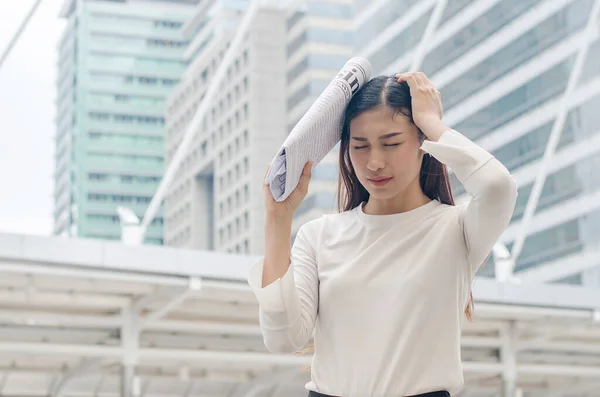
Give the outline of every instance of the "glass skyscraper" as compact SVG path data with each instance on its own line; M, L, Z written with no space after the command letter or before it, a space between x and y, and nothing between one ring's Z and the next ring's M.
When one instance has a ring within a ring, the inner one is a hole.
M181 36L181 28L199 0L148 0L108 1L66 0L60 16L67 20L67 26L58 47L57 112L54 229L54 234L103 239L119 239L121 233L116 207L123 206L132 209L139 217L143 215L164 173L165 98L178 82L186 66L183 56L187 43ZM162 210L150 225L146 238L146 243L163 244Z

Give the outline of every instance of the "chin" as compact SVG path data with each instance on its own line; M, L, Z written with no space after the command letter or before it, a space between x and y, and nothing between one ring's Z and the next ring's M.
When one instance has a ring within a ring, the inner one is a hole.
M382 188L374 188L370 186L367 187L363 185L368 192L371 198L383 200L391 199L397 196L402 191L392 186L386 186Z
M390 191L384 191L378 190L374 191L373 189L367 189L368 193L369 191L370 198L381 200L388 200L393 198L397 196L398 192L393 191L389 190Z

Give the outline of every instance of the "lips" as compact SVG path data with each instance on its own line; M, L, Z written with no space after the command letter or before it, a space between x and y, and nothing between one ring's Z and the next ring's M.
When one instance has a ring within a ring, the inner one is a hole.
M372 185L377 186L383 186L389 182L392 178L390 177L377 177L375 178L368 178L369 181Z
M377 182L389 179L391 179L391 177L374 177L372 178L368 178L369 180Z

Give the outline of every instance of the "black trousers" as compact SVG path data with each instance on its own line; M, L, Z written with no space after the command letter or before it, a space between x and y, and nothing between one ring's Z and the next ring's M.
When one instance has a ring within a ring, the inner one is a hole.
M411 396L409 397L450 397L450 393L446 391L435 391L437 392L433 392ZM335 396L331 396L319 393L313 391L309 391L308 397L337 397Z

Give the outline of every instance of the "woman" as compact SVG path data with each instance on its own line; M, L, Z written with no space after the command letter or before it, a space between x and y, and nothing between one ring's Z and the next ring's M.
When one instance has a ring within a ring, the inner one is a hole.
M463 385L460 350L460 335L464 320L472 314L471 284L476 271L487 258L493 246L510 221L517 196L516 184L506 168L489 153L443 123L440 94L423 73L408 73L390 77L377 77L369 82L353 97L346 110L340 146L340 193L342 212L323 216L302 226L290 252L290 235L293 214L307 193L311 164L306 165L299 185L285 202L276 203L265 186L266 219L265 256L250 269L249 281L259 301L261 327L267 348L272 352L295 352L304 347L314 333L314 354L311 369L311 380L306 386L310 396L372 397L445 396L456 393ZM445 165L450 166L471 197L466 205L454 206Z

